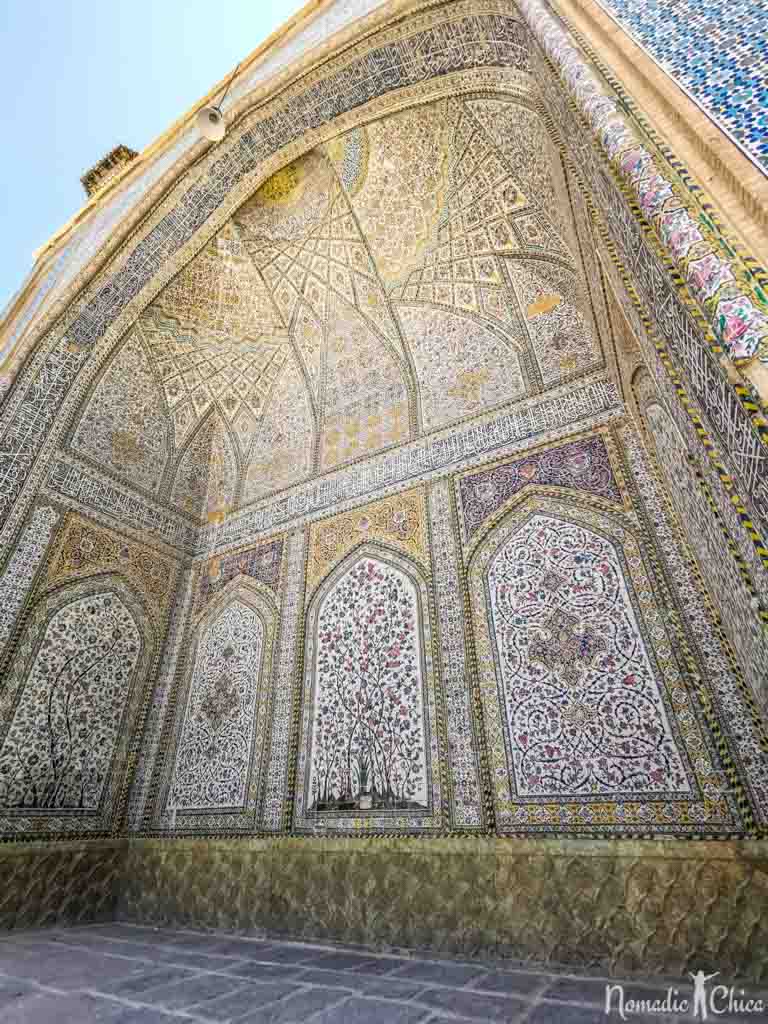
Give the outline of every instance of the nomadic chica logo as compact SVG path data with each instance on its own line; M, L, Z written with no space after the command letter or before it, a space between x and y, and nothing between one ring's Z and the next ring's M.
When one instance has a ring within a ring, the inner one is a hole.
M625 1021L643 1015L655 1014L674 1015L683 1019L702 1021L714 1021L723 1016L764 1014L766 1010L766 1000L749 996L743 989L721 984L710 984L720 973L705 974L703 970L688 973L693 983L693 991L668 987L664 996L654 997L626 997L623 984L606 983L605 1014Z

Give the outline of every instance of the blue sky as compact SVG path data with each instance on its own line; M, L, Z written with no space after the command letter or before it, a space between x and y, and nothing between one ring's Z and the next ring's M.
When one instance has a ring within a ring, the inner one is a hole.
M0 311L18 289L32 267L32 253L79 209L85 198L79 177L119 142L140 152L304 4L299 0L0 0L0 135L3 158L0 164L0 224L3 230L0 251Z

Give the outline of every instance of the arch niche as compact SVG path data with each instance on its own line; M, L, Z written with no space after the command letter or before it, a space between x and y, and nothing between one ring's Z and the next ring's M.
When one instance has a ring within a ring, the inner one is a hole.
M22 830L109 832L118 829L129 781L126 777L131 749L146 696L148 677L156 640L148 615L134 592L115 575L102 575L64 585L42 596L35 604L7 680L6 698L13 707L0 740L0 802L5 816Z
M706 725L696 693L685 685L685 667L656 581L650 576L647 552L627 519L560 499L531 495L517 502L476 548L469 570L473 626L477 644L482 702L498 829L504 833L582 831L593 834L644 834L668 831L739 831L744 827L738 807L726 789L717 741Z
M438 828L443 809L438 763L438 741L430 602L423 571L408 558L380 543L358 545L321 583L310 602L307 614L303 703L295 819L297 829L327 828L339 831L362 828L374 831L422 831Z

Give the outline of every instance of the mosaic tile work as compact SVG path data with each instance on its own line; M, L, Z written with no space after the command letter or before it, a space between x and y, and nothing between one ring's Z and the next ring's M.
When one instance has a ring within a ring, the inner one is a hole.
M184 706L182 727L165 760L171 772L163 790L167 822L178 832L224 827L228 831L254 831L266 742L266 723L272 679L276 610L259 587L246 581L233 584L197 624L192 655L187 659L188 690Z
M81 345L87 346L126 308L131 297L158 272L164 275L171 253L176 252L181 256L182 248L209 217L215 217L231 192L241 188L258 161L275 150L270 148L275 143L294 137L291 133L295 127L293 113L308 115L304 126L322 123L345 106L337 99L342 93L338 83L349 84L345 75L339 76L335 67L332 75L322 82L314 82L309 92L294 103L295 95L291 99L292 106L259 121L258 131L251 128L243 135L226 142L236 148L224 156L224 149L202 177L203 183L185 192L181 206L172 211L167 211L100 293L99 301L88 300L90 311L95 314L100 326L93 332L85 323L90 319L79 310L75 331L85 327L85 333L70 336L69 343L76 348ZM450 7L451 17L450 31L434 31L432 26L417 39L440 54L440 60L423 62L418 52L412 61L411 54L417 35L410 36L399 29L391 34L399 59L403 57L403 67L394 68L382 79L376 78L376 88L381 86L386 93L396 87L422 89L424 81L431 76L439 76L448 70L459 74L459 68L486 68L498 65L520 69L529 67L523 53L527 42L513 19L508 25L505 17L483 13L477 22L471 18L465 20L472 32L454 32L469 6L457 4ZM720 258L713 259L709 249L703 257L697 247L695 254L687 249L690 232L680 229L679 207L667 205L666 214L674 215L671 221L659 227L663 243L684 260L689 282L704 303L714 303L710 312L717 308L716 326L736 355L742 354L742 348L750 348L758 337L763 323L756 306L742 296L744 282L740 278L735 282L728 276L730 272ZM508 235L537 249L564 252L557 240L558 232L542 221L548 211L533 210L526 212L515 204L531 198L531 179L524 176L531 168L515 167L512 154L519 151L519 147L508 147L503 156L512 164L511 178L507 172L495 181L477 178L479 191L485 193L478 200L487 207L489 221L501 231L512 232ZM453 303L464 308L479 308L478 301L487 313L492 311L493 302L485 307L483 296L496 294L497 285L494 274L506 274L511 261L506 257L500 261L487 259L457 260L449 288L448 278L441 278L440 260L432 267L427 266L416 272L423 275L413 287L420 293L423 287L433 298L442 295L451 294ZM441 240L461 245L477 239L465 237L478 210L470 204L460 215L454 201L461 207L469 198L464 174L477 157L477 150L472 152L475 141L468 137L468 160L461 166L457 161L449 182L450 199L446 222L440 226L447 232ZM308 281L315 287L326 271L317 269L329 265L323 247L329 236L310 240L312 246L303 253L303 270L299 269L293 253L284 253L283 267L293 262L293 276L302 279L303 299L314 301ZM20 479L33 460L40 438L35 430L23 432L23 437L14 436L7 447L10 470L6 480L14 496ZM342 189L349 189L348 198L357 214L361 195L365 194L365 183L361 182L362 175L369 175L370 162L354 157L354 175L343 171L344 156L341 163L343 179ZM486 99L476 99L462 116L474 120L476 127L482 128L504 148L500 135L495 137L492 123L498 107L510 105L505 101L492 101L493 110L489 113ZM458 405L460 401L472 401L486 382L481 369L462 371L462 379L452 385ZM576 335L572 329L562 330L558 327L552 337L556 350L562 349L559 360L569 365L578 364L584 353L575 345ZM547 324L557 325L570 305L565 295L556 308L538 310L535 324L527 326L532 335L549 337ZM381 440L380 424L363 424L360 416L356 440L375 447ZM645 181L644 172L650 168L644 158L632 159L625 165L622 161L621 170L634 182ZM344 444L331 446L344 462L351 447L334 423L328 433ZM529 19L542 41L549 45L550 26L539 20L528 10ZM404 429L402 415L395 416L391 408L392 416L384 425L386 434L400 434ZM37 421L33 400L25 404L22 417L26 423ZM284 464L299 450L294 443L278 454L278 461ZM391 320L386 310L379 310L379 327ZM354 101L359 94L355 88L344 93L345 100ZM264 448L273 448L274 432L268 431ZM237 396L229 394L233 410L242 404ZM497 218L500 212L513 220L505 226ZM372 128L365 133L369 143L379 129ZM460 35L463 49L461 54L454 52ZM341 274L347 285L355 276ZM424 16L418 26L420 31L429 19ZM543 294L537 296L531 306L547 297ZM360 147L354 141L351 149L359 153ZM539 348L548 353L551 346L544 344ZM504 183L504 188L496 195L496 186ZM334 215L331 219L340 223L345 219ZM600 108L601 116L608 110L603 104ZM426 217L424 228L428 230L430 217ZM624 150L615 152L624 161ZM314 295L322 296L322 289L315 290ZM611 146L619 144L617 139L611 139ZM280 280L287 280L280 268ZM591 89L582 89L585 98ZM629 137L624 133L621 138L624 143ZM553 215L555 221L560 221L560 215ZM694 337L697 346L702 339ZM357 228L351 227L352 234L356 234ZM718 285L716 295L711 289ZM744 450L742 446L736 446L738 451ZM332 93L334 98L333 102L328 98ZM458 225L459 234L453 233ZM236 246L228 254L235 253Z
M155 186L183 155L190 151L199 141L197 130L193 128L186 131L171 145L157 156L131 183L102 205L98 212L72 231L69 241L57 254L51 267L20 311L0 351L0 363L4 363L32 319L55 298L62 302L62 293L101 248L123 218L135 211ZM301 26L295 36L265 55L236 79L226 98L224 111L231 109L238 99L274 73L283 70L287 62L296 59L357 17L361 17L382 4L384 0L347 0L333 4ZM10 377L0 377L0 398L11 382Z
M746 837L768 825L768 793L759 719L732 652L711 622L699 580L668 546L687 510L653 491L637 435L621 405L603 256L577 176L581 174L631 259L633 280L709 407L737 479L759 512L768 513L760 437L708 348L700 328L568 98L568 87L611 130L619 174L646 187L651 164L568 42L532 0L522 3L567 83L545 61L522 24L492 0L460 0L442 7L424 6L351 47L245 119L200 164L195 181L180 179L143 237L69 310L67 333L41 345L3 406L0 453L9 540L24 536L25 504L62 506L63 519L49 557L38 543L23 588L43 577L10 659L12 684L0 697L0 827L11 833L110 833L122 828L127 806L131 830L168 837L274 834L430 837L443 832L483 835ZM683 202L666 192L660 207L645 210L668 244L700 271L709 256L690 234ZM722 256L714 301L737 301Z
M375 832L435 830L444 812L441 779L442 744L437 721L437 676L433 661L430 597L420 568L401 556L373 543L361 546L338 566L311 600L308 612L302 728L298 764L296 826L299 830L320 828Z
M219 765L215 731L239 728L242 711L234 642L218 646L193 713L196 744L170 742L185 721L180 698L170 700L154 775L162 796L143 827L168 834L272 829L290 812L293 832L383 835L396 832L428 834L441 827L515 835L546 834L744 836L768 819L768 794L758 725L711 623L690 629L690 652L675 632L667 589L685 588L685 604L702 603L689 570L660 568L658 540L669 534L656 503L646 507L631 480L648 470L638 463L638 441L628 424L622 437L614 427L544 445L525 458L513 457L428 485L426 507L419 488L323 517L292 537L306 536L306 560L288 567L283 654L304 668L277 674L272 716L250 759ZM192 779L222 772L218 785L243 794L250 776L271 794L260 815L252 810L237 823L232 810L177 807L169 775L174 759ZM248 553L225 555L232 568L228 583L213 599L220 606L250 581ZM537 472L485 498L486 506L470 499L478 482L511 482L527 464ZM182 643L208 648L207 628L191 620ZM729 713L729 727L712 714L704 689ZM303 583L306 605L301 630L293 631L302 607L296 593ZM197 591L207 587L207 562L199 562ZM286 739L289 704L293 707L292 739ZM462 580L469 575L471 617ZM280 538L253 550L267 552Z
M597 0L601 5L745 152L768 174L768 84L768 50L765 45L768 32L768 12L762 0L715 0L703 6L695 0L651 0Z
M762 537L768 522L768 447L746 404L731 386L702 335L688 303L666 273L662 259L652 245L637 218L631 212L616 181L597 150L581 119L564 97L560 79L556 79L546 67L538 69L544 98L563 135L570 140L569 150L599 212L622 265L629 272L628 284L640 300L643 317L635 311L630 298L626 298L631 320L639 322L638 337L648 328L664 341L664 353L649 352L651 366L660 357L672 377L676 406L688 416L693 414L680 392L680 382L697 406L697 431L701 437L700 422L708 436L707 443L696 442L697 449L711 461L724 483L739 482L740 495L730 493L728 519L740 533L748 521L750 541L759 549L767 549ZM555 21L543 9L531 7L535 0L523 0L524 5L548 36L548 49L557 56L562 74L579 81L585 119L593 109L617 120L617 132L626 140L634 137L617 111L617 102L605 96L595 75ZM625 283L618 285L618 293L627 296ZM746 504L747 512L741 516L736 508ZM745 331L753 318L750 313L744 321ZM642 176L650 167L634 169Z
M629 187L644 216L654 229L663 249L676 263L688 288L707 319L718 342L732 359L745 359L757 354L768 361L768 302L762 292L751 283L749 274L721 255L723 248L706 219L702 219L691 204L687 205L675 190L667 169L623 113L618 100L602 83L560 24L538 0L521 0L521 9L542 43L547 56L554 62L583 119L576 140L579 145L591 147L591 138L584 130L585 121L596 135L601 152L601 174L606 161L618 178Z
M498 827L501 832L592 830L674 832L743 830L734 800L724 793L716 794L715 773L721 766L714 744L696 725L696 703L680 684L680 664L676 664L670 638L659 624L658 598L651 594L641 549L633 537L608 517L571 511L565 502L541 498L519 505L482 546L471 570L473 613Z

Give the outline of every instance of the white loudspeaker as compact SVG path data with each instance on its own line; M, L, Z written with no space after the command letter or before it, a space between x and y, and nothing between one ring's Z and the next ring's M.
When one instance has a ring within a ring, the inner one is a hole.
M219 107L213 106L206 106L199 111L196 117L196 121L198 129L203 136L210 141L217 142L224 138L226 129L223 115Z

